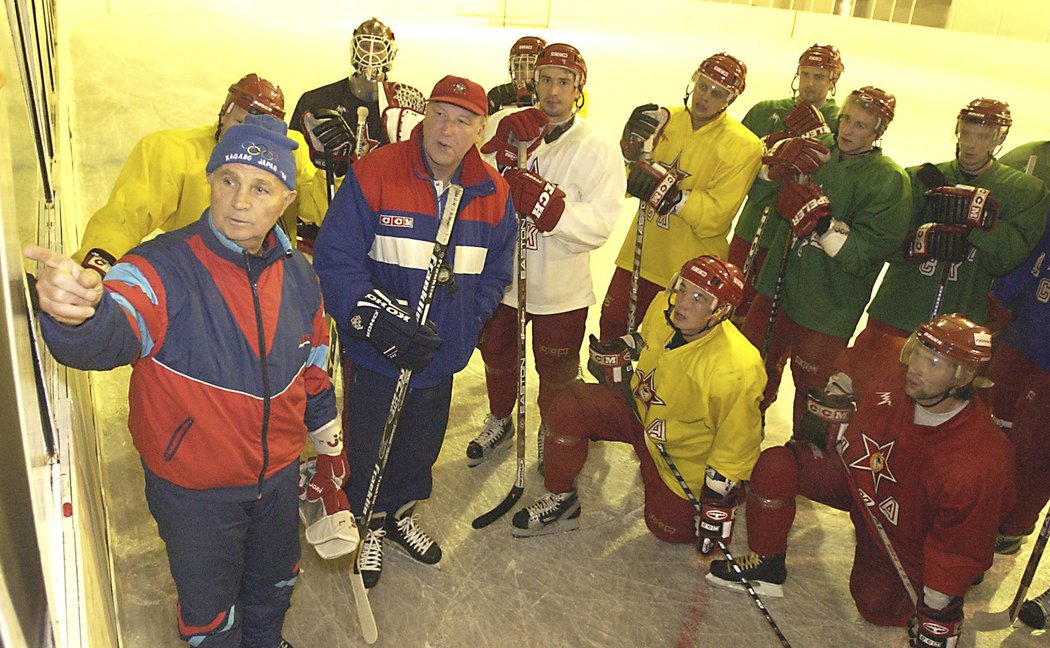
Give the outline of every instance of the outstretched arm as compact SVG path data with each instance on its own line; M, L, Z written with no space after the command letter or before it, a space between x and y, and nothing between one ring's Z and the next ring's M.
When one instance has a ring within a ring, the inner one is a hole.
M37 246L29 246L24 249L24 257L42 264L37 276L36 289L41 310L62 324L69 326L77 326L95 315L95 307L103 297L102 277L96 272L85 269L65 255Z

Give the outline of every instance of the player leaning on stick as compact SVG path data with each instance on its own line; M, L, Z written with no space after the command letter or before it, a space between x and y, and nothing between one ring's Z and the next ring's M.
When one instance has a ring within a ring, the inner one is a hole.
M839 107L835 101L836 85L844 69L840 53L834 45L814 44L802 52L791 84L792 96L780 99L762 101L754 105L743 118L742 124L762 139L764 148L768 150L774 143L787 137L817 137L837 130ZM757 181L751 188L734 230L729 246L728 259L740 268L744 268L749 249L765 210L775 205L777 194L775 185ZM746 281L744 301L734 314L734 321L742 321L754 295L754 282L776 231L785 225L775 218L767 218L752 267L749 271L750 281Z
M704 60L693 74L686 89L685 107L659 108L655 103L636 107L625 126L620 147L629 164L628 192L644 203L656 198L651 217L645 224L636 313L645 313L649 302L669 284L670 279L686 260L704 254L725 258L728 250L727 237L732 221L759 168L762 149L759 139L725 111L745 89L746 66L730 54L718 53ZM626 333L637 235L632 227L615 262L617 266L604 299L601 316L601 340L611 340ZM651 162L642 156L642 142L656 138ZM672 188L661 195L656 192L670 175L678 179Z
M758 352L726 318L742 297L742 276L736 267L712 256L701 256L684 263L669 289L652 301L639 331L603 344L592 336L588 367L600 383L575 383L552 399L547 420L548 436L545 446L545 487L550 492L514 515L512 533L520 538L576 529L581 511L574 480L583 470L591 440L631 443L639 460L644 490L644 514L647 527L660 540L677 543L695 542L701 533L701 551L710 553L716 536L729 541L737 503L742 495L741 482L748 479L759 452L762 435L758 405L765 379ZM700 519L656 446L662 443L693 493L699 494L704 512Z
M963 598L970 585L991 565L998 522L1013 502L1013 452L974 393L973 379L991 356L990 331L952 313L922 325L909 338L898 358L907 367L904 381L880 382L853 398L850 377L836 373L825 387L811 393L802 425L817 445L796 440L763 451L752 473L747 498L748 545L752 553L740 560L744 574L760 593L783 595L781 585L786 582L785 553L799 495L849 513L855 528L856 545L849 589L862 618L876 625L903 626L917 619L915 646L954 647L963 618ZM738 578L724 561L713 561L708 580L715 584L738 587Z
M768 349L765 359L768 380L763 409L775 400L783 367L790 358L795 387L794 422L800 419L808 390L822 388L837 357L851 337L884 262L896 250L907 233L910 187L906 173L875 145L894 116L895 98L881 89L868 86L850 93L840 113L838 134L828 149L812 138L786 138L777 143L763 160L767 163L761 175L780 183L775 212L788 221L772 241L769 258L758 275L757 294L740 330L760 349ZM779 297L775 320L770 326L774 294Z
M506 183L478 152L488 106L484 90L474 82L449 75L437 83L428 102L424 120L408 140L380 148L352 165L323 223L315 249L315 263L330 315L337 323L345 351L344 421L351 471L346 489L352 508L360 513L401 368L414 372L360 559L361 577L371 588L381 577L383 537L394 541L418 562L437 564L442 550L415 521L415 503L431 496L433 467L445 435L454 374L465 366L476 344L479 330L495 309L511 279L516 220ZM462 199L426 324L414 318L450 184L462 186Z
M938 164L911 167L907 169L913 190L909 234L900 251L892 257L885 276L868 310L869 321L847 354L851 374L859 391L875 372L886 371L900 375L900 366L892 361L911 330L932 316L935 303L939 313L956 312L979 324L985 323L988 294L994 276L1001 276L1018 266L1028 255L1044 229L1050 202L1050 193L1042 181L998 162L994 157L1013 123L1007 103L980 97L962 107L954 124L957 141L955 158Z
M579 357L589 306L595 303L588 254L605 243L620 212L626 185L618 149L576 113L588 73L583 56L571 45L556 43L548 45L539 56L535 67L537 107L503 110L494 115L486 129L486 143L482 149L496 165L504 168L516 211L526 217L520 225L529 231L527 250L527 318L532 324L532 342L539 383L538 403L542 418L553 395L575 380L579 371ZM481 433L467 447L468 465L477 465L514 437L510 416L518 384L516 350L517 296L515 275L513 286L484 328L479 346L484 360L490 412ZM532 142L526 171L517 170L517 141ZM542 423L538 446L542 462Z
M205 168L214 149L229 127L243 122L247 114L268 114L278 119L284 119L284 96L279 87L251 72L231 85L215 122L188 130L163 130L145 136L136 144L119 173L106 204L91 216L85 229L80 250L73 255L74 260L104 275L111 265L155 230L173 231L198 221L209 204L209 188ZM295 151L297 197L282 216L281 226L294 241L296 216L309 221L319 221L325 210L324 203L308 200L314 193L312 186L323 187L324 180L309 163L305 143L297 132L289 135L297 144Z

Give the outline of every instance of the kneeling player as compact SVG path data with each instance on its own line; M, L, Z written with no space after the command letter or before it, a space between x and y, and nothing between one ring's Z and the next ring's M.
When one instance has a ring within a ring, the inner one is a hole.
M590 440L615 441L632 444L639 460L644 487L646 525L657 538L667 542L685 543L695 541L700 530L702 552L709 553L719 538L729 542L741 481L748 479L759 453L761 426L758 406L766 380L759 353L726 318L743 296L742 276L736 267L709 255L687 261L662 300L653 300L638 332L603 344L592 337L590 369L602 384L575 383L551 401L544 454L546 495L513 516L513 535L524 537L577 529L581 509L573 482L585 464ZM702 517L688 498L700 493ZM632 375L631 357L639 361Z
M998 522L1013 502L1013 456L1005 437L997 430L982 402L973 399L973 378L992 355L989 331L954 313L919 326L906 343L899 357L908 370L902 387L877 384L858 398L855 413L849 377L835 374L823 393L811 393L801 428L809 433L806 441L797 438L785 446L765 449L754 469L748 494L747 525L750 554L740 561L744 574L759 591L777 597L786 578L785 555L798 494L850 513L858 538L849 586L860 615L873 624L904 626L913 618L916 646L955 646L963 618L963 595L991 564ZM737 588L739 580L726 561L714 561L708 581Z

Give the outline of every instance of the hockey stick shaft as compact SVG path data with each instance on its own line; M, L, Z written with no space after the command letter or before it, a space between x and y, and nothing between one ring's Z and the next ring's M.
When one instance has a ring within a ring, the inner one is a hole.
M367 127L366 123L369 115L369 110L367 106L359 106L356 113L357 117L357 126L355 135L354 158L356 160L361 158L367 151L367 138L366 133Z
M746 577L741 567L722 539L717 538L717 545L738 577L755 604L762 614L779 640L783 648L790 648L790 644L773 618L750 582ZM673 460L662 443L654 442L658 451L696 511L697 515L702 515L702 506L677 468Z
M750 245L749 250L742 269L744 277L744 285L748 284L752 279L751 272L758 252L760 240L764 233L768 220L771 208L768 204L763 210L758 226Z
M879 539L913 605L918 606L919 601L916 592L890 539L883 526L871 509L866 503L869 498L866 494L857 484L844 455L847 443L841 439L836 445L836 453L845 470L847 479L851 488L858 494L859 501L866 514L865 519L869 522L869 526Z
M640 199L636 217L635 244L631 277L627 321L627 333L634 331L637 319L637 308L641 261L644 241L645 225L648 211L646 201Z
M1034 578L1035 573L1045 549L1050 533L1050 510L1044 517L1042 526L1013 600L1009 608L1009 618L1012 623L1016 619Z
M795 240L795 235L793 231L789 233L787 242L781 259L775 286L771 301L770 311L762 346L761 353L761 357L764 363L767 358L769 348L773 334L780 303L787 266Z
M478 529L484 528L504 515L520 498L524 491L526 411L526 325L527 303L527 258L528 232L526 227L527 217L523 214L519 214L518 236L516 253L517 267L517 346L518 380L516 400L516 474L514 483L507 496L493 509L477 517L472 523L473 528ZM518 141L517 146L517 168L524 171L527 167L528 142Z
M368 532L379 490L406 397L413 370L402 369L395 387L372 473L362 509L362 527L364 534ZM459 185L451 184L447 191L446 202L439 221L437 234L430 260L424 279L415 319L420 323L426 322L440 272L448 246L463 190ZM371 645L378 637L378 632L361 576L359 562L363 541L358 546L352 557L351 579L359 621L365 641Z

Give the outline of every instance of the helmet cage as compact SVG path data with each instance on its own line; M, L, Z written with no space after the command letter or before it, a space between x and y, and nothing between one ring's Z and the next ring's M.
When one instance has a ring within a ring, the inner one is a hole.
M511 48L508 59L508 72L511 80L532 81L535 64L541 52L546 46L546 41L540 37L532 36L525 36L518 39Z

